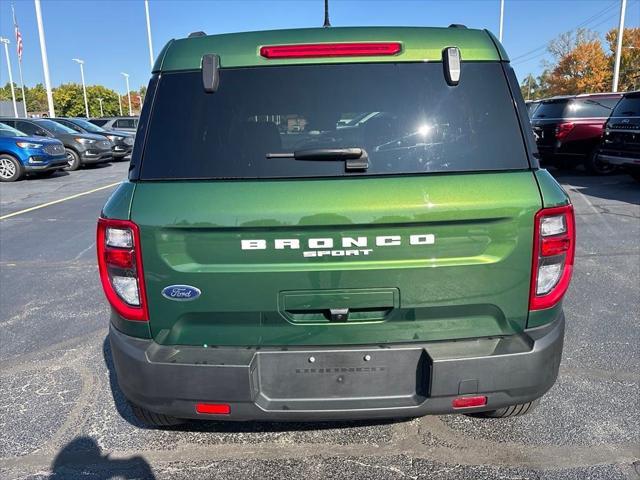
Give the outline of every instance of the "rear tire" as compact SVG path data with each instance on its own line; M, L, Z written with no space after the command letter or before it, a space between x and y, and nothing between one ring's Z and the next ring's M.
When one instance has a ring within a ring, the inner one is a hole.
M617 168L599 160L598 155L596 149L587 156L584 162L584 166L587 172L592 175L606 175L611 173Z
M67 147L65 150L67 157L68 165L65 170L74 171L80 169L81 163L80 158L78 154L73 150Z
M179 425L185 423L185 420L162 414L152 412L144 408L129 402L134 415L138 420L146 425L154 427L167 427Z
M506 418L525 415L537 407L540 402L540 398L530 402L506 407L494 410L482 412L472 413L467 415L480 418Z
M6 154L0 154L0 181L5 182L13 182L19 180L24 174L24 169L20 161L10 155Z

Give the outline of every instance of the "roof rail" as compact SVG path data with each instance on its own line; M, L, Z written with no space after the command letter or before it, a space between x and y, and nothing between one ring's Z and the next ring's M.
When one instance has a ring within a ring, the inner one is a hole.
M206 33L202 31L194 31L196 32L191 32L188 36L188 38L190 38L206 36Z
M448 28L454 28L467 29L467 26L463 24L454 24L456 23L448 25Z

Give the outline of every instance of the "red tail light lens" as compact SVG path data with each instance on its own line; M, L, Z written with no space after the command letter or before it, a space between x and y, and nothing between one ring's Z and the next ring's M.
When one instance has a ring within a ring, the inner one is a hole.
M470 396L468 397L458 397L452 400L452 406L454 409L469 408L484 406L487 404L487 396Z
M270 59L296 58L336 57L359 56L385 56L394 55L400 52L402 48L400 42L371 42L367 43L337 43L315 44L264 46L260 48L260 55L265 58Z
M106 296L109 302L119 315L128 320L139 321L148 321L148 313L140 246L140 238L138 226L130 221L99 218L97 228L97 243L98 263L101 282Z
M570 122L564 122L566 123L561 123L557 126L555 131L556 135L556 139L561 140L565 139L574 128L575 127L574 123Z
M196 412L200 414L226 415L230 414L230 406L227 404L220 404L200 403L196 403Z
M575 224L574 213L572 204L560 207L542 209L535 215L533 261L530 294L529 310L539 310L549 308L557 304L567 291L572 276L575 252Z

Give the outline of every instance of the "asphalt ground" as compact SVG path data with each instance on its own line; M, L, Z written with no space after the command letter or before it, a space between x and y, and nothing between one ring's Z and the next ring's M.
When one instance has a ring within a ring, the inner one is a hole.
M567 321L565 349L558 381L533 414L515 419L486 420L457 416L434 416L405 421L321 423L238 423L195 422L170 430L146 429L137 423L118 388L107 342L108 307L101 291L95 261L95 221L113 186L79 196L75 195L111 184L126 176L127 162L39 179L32 179L0 186L0 217L68 197L73 198L0 220L0 479L105 479L282 478L567 479L640 479L640 185L626 176L591 177L575 172L557 177L572 196L577 215L578 248L574 278L565 302Z

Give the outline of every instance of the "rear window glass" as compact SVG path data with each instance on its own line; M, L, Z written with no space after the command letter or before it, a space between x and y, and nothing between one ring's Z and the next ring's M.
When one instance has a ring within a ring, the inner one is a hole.
M540 106L534 113L533 118L543 119L564 118L608 118L619 100L619 98L576 98L568 100L549 102L543 102Z
M623 98L617 105L612 113L612 117L640 117L640 95Z
M568 100L562 100L560 101L547 101L543 102L537 107L533 113L533 118L541 119L562 118L566 105L567 107Z
M213 94L204 93L200 71L164 73L160 78L151 116L141 169L140 179L267 178L360 175L523 169L529 167L512 99L500 63L467 63L463 64L460 84L456 87L447 86L441 63L309 65L221 69L219 89ZM288 153L301 150L352 147L366 149L370 166L366 172L345 174L345 161L266 158L269 153Z

